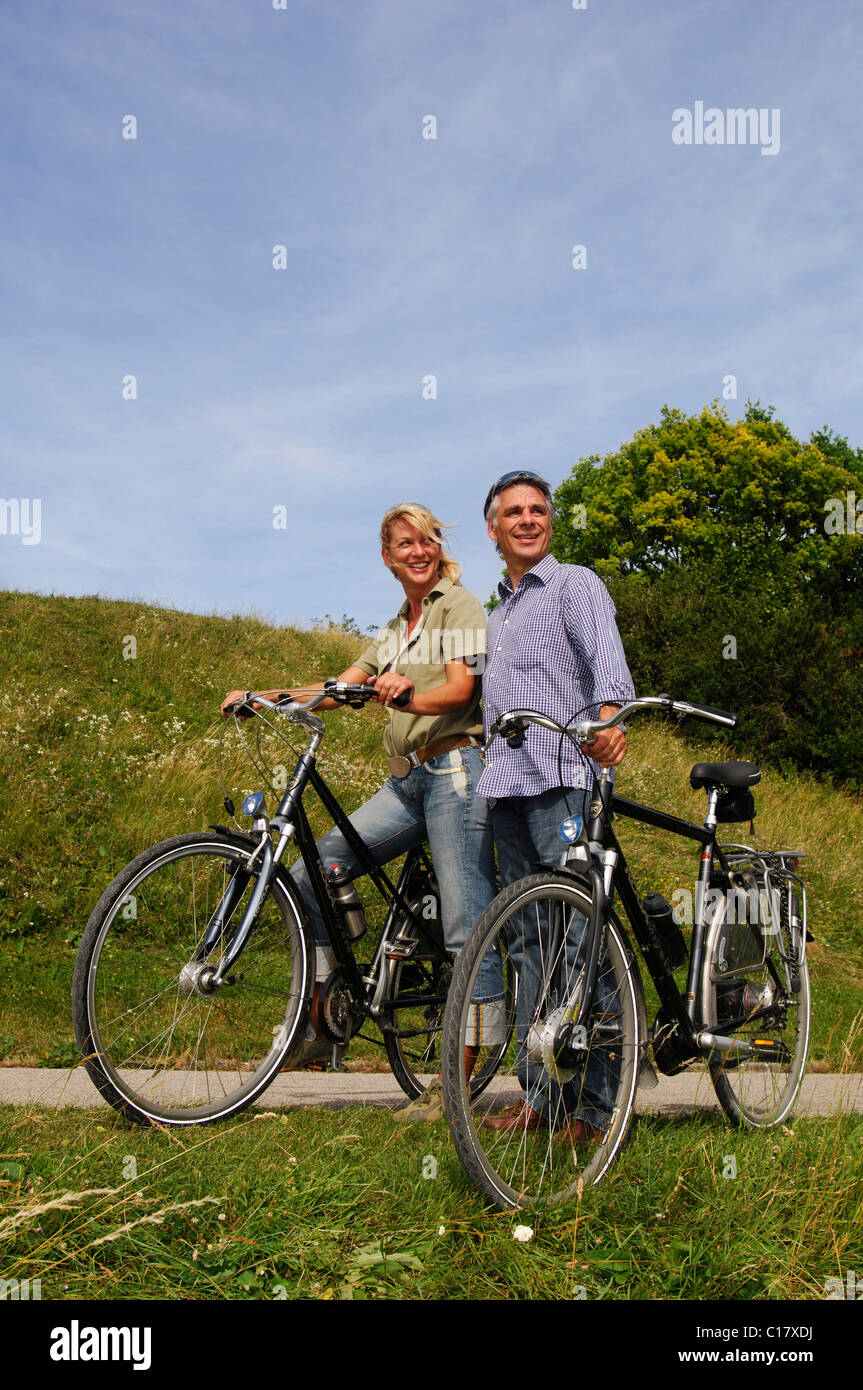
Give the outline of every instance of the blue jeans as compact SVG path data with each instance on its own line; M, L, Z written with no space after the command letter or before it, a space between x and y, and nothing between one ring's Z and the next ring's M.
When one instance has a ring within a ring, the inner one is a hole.
M520 1047L518 1071L527 1104L549 1123L578 1118L603 1130L608 1124L618 1078L615 1065L601 1047L592 1049L582 1077L562 1085L550 1079L541 1064L529 1061L523 1046L535 1007L541 979L542 944L539 939L544 925L524 921L521 929L511 935L510 956L519 976L517 1029ZM492 802L492 822L502 880L505 887L523 877L540 872L542 866L557 867L566 846L557 835L561 822L570 815L587 815L588 793L581 788L556 788L536 796L499 798ZM586 942L586 917L576 913L567 950L566 975L571 983L582 963ZM600 961L595 1001L599 1010L612 1015L620 1012L607 955Z
M476 920L496 893L493 845L488 803L474 791L483 770L478 747L466 746L440 754L402 778L390 777L378 793L349 818L378 864L386 864L426 841L429 845L440 892L444 941L449 952L458 953ZM352 877L362 870L341 833L334 828L317 843L325 867L335 863L347 867ZM486 1003L504 996L499 960L490 954L482 964L473 995L474 1003ZM304 867L300 860L291 871L307 906L317 947L328 946L328 938Z

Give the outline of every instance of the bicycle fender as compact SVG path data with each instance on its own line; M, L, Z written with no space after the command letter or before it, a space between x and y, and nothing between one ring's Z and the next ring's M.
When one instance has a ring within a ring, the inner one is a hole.
M257 846L258 840L246 832L240 829L227 827L210 823L207 828L215 831L246 842L252 846Z

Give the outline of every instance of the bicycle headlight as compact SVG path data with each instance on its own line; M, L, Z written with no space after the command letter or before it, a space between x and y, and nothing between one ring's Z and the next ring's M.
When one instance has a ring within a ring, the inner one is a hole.
M248 794L244 799L242 805L242 814L251 818L267 817L267 811L264 793L260 792L254 792Z

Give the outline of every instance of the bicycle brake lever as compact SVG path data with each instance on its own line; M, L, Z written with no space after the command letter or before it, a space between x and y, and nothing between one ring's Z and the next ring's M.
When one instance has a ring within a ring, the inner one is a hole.
M522 721L514 718L507 718L498 722L497 730L507 743L510 748L518 749L523 746L526 735L526 726Z

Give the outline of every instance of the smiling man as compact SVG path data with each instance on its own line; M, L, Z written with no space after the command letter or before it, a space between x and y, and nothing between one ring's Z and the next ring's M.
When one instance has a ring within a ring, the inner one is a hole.
M615 608L600 578L583 567L561 564L548 552L553 529L553 507L549 485L535 473L520 471L504 475L490 488L484 510L489 535L506 562L507 572L499 586L500 602L489 617L487 661L483 681L483 711L486 734L499 714L519 707L537 710L564 725L576 716L607 719L635 694L615 620ZM504 887L536 871L536 864L558 865L563 847L558 834L561 822L572 815L584 815L594 771L573 746L550 731L530 725L521 748L513 749L498 737L489 749L477 792L489 799L500 871ZM525 1132L548 1122L561 1105L541 1067L525 1065L521 1078L526 1097L502 1115L488 1117L483 1123L490 1128ZM569 1138L576 1142L599 1139L607 1123L607 1084L588 1065L578 1105L566 1115ZM619 765L627 751L624 730L614 726L598 736L590 751L600 766ZM520 977L519 1007L529 1010L530 961L515 960Z

